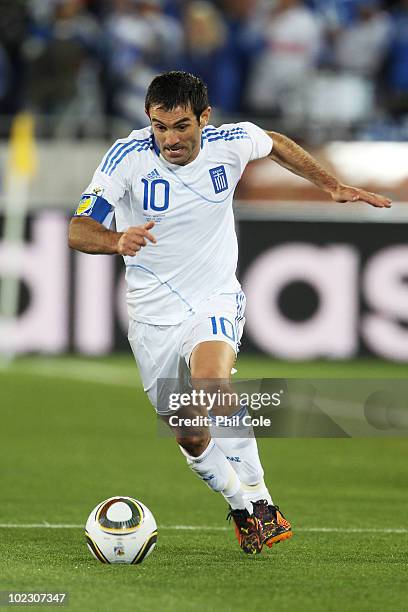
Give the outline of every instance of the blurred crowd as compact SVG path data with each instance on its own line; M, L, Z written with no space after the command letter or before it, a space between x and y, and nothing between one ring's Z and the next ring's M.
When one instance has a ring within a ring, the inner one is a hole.
M361 138L406 138L408 133L408 0L58 0L0 0L0 116L11 116L23 108L30 108L40 116L48 117L51 133L89 136L108 129L111 121L121 121L137 128L146 124L143 101L147 85L156 74L169 69L183 69L201 76L208 84L212 105L221 118L270 118L294 131L305 125L330 129L335 126Z

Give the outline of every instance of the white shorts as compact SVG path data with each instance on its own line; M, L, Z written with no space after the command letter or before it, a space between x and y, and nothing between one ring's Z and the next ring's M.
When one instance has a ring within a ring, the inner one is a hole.
M240 292L230 294L221 294L207 300L201 304L194 315L177 325L153 325L130 320L128 338L138 366L144 388L151 402L159 414L171 414L166 402L160 402L157 391L157 379L170 379L178 382L182 386L190 378L189 363L192 352L197 345L206 341L222 341L228 343L237 355L245 321L244 314L246 300L244 293Z

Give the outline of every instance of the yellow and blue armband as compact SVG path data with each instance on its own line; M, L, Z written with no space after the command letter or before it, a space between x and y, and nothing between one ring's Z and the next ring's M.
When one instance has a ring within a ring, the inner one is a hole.
M101 197L93 194L83 194L77 209L74 214L74 217L86 216L91 218L102 224L113 210L113 207L108 201Z

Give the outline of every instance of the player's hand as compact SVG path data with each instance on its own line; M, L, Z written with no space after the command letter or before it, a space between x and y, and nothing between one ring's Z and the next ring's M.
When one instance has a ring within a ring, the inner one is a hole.
M117 253L126 256L134 256L143 247L147 245L147 241L153 243L157 242L155 237L150 231L155 225L154 221L150 221L142 226L135 226L131 227L121 235L117 245Z
M340 203L362 201L372 206L382 208L390 208L393 202L388 198L381 195L369 192L362 189L344 185L340 185L335 191L331 192L332 199Z

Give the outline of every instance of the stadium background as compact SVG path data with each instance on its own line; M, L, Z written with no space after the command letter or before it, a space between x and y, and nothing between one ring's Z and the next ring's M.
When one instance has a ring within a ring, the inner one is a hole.
M250 568L219 521L225 509L186 469L171 440L160 439L127 345L123 271L120 259L71 253L65 243L69 218L85 185L112 140L144 125L143 104L145 86L162 70L183 68L207 80L214 109L213 124L246 120L289 135L312 152L344 181L393 197L392 210L329 203L318 189L266 160L250 165L241 183L235 201L240 251L239 274L249 298L247 325L238 367L241 377L406 378L408 355L407 139L408 125L408 1L343 0L220 0L216 2L148 0L0 0L0 318L2 457L0 535L3 552L0 589L70 588L72 609L166 609L241 609L264 604L265 581L268 600L282 609L347 610L401 609L407 536L405 493L407 453L405 439L396 439L389 422L370 429L366 440L260 440L261 453L277 499L297 527L297 538L272 554L280 561L274 565L267 556ZM141 496L159 519L160 547L136 576L130 572L107 573L92 564L77 529L97 501L117 493ZM202 600L202 580L213 584L211 599ZM290 581L290 590L273 587L276 581ZM232 579L228 569L232 562L239 577Z

